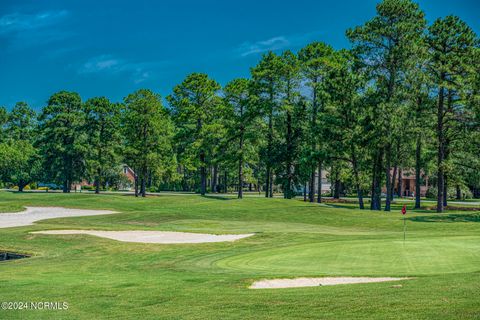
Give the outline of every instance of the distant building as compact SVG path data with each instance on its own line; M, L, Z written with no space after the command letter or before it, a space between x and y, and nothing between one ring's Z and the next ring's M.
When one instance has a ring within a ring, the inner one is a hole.
M323 194L327 194L331 193L331 183L327 176L329 172L326 170L322 170L321 181L321 193ZM319 175L317 171L315 174L315 189L317 193L318 191L319 179ZM304 190L304 186L297 186L297 190L296 191L303 194ZM306 187L306 191L308 194L309 190L309 183L307 183Z
M129 181L133 184L135 183L135 172L128 166L124 164L123 166L122 173L127 177Z
M397 176L393 182L394 184L394 194L398 195L400 190L401 196L409 197L415 195L417 191L415 187L416 181L415 173L413 169L403 169L400 178L397 172ZM428 189L428 177L421 172L422 179L419 192L420 192L420 196L425 197ZM386 193L386 187L382 187L382 193ZM391 171L391 175L393 175L393 168Z
M122 189L132 189L134 185L135 181L135 172L129 166L124 164L123 166L122 164L122 170L121 174L125 176L129 182L128 184L119 186L121 190ZM84 179L80 182L74 183L71 186L71 190L74 191L81 191L82 187L86 186L93 187L94 187L94 183L93 181L89 181Z

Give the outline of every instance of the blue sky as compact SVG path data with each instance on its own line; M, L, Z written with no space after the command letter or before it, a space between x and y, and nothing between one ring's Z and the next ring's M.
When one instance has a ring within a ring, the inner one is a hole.
M10 108L18 101L25 101L37 109L41 108L52 93L61 90L77 91L85 99L95 96L106 96L114 101L119 101L130 92L140 88L148 88L165 96L190 72L205 72L222 84L236 77L248 77L250 67L255 65L263 53L269 50L280 51L290 49L295 51L312 41L324 41L338 48L349 47L344 33L347 28L362 24L374 15L376 0L353 0L321 1L317 0L273 1L252 0L232 1L172 1L166 0L106 1L66 1L44 0L40 1L0 0L0 105ZM420 5L431 23L435 18L455 13L466 21L476 32L480 34L480 2L476 0L419 0Z

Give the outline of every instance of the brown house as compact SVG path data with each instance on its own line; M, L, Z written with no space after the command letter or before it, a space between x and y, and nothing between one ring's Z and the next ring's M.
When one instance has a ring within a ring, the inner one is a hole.
M401 196L409 197L414 196L417 192L415 186L416 182L415 173L413 169L403 169L397 175L394 182L394 194L397 195L401 194ZM424 197L428 189L428 177L421 172L423 183L421 182L420 188L419 193L420 191L420 196ZM386 187L382 187L382 192L386 193ZM391 175L393 175L393 168L391 171Z
M128 179L133 185L135 181L135 172L129 166L125 165L123 165L123 173Z
M135 172L130 167L126 165L122 165L122 174L125 175L130 183L130 185L124 186L122 187L126 189L131 189L135 182ZM82 187L85 186L89 186L93 187L94 183L90 181L84 180L80 181L82 182L75 183L71 185L71 190L77 191L81 191Z

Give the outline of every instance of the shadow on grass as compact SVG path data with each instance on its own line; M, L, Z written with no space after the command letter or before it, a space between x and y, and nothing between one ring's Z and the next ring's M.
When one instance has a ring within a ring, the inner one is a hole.
M235 198L226 196L216 195L203 195L202 197L211 199L220 200L228 200L237 199Z
M408 218L406 219L408 220L418 222L445 222L449 223L454 222L480 222L480 214L446 214L446 215L424 216L419 216Z

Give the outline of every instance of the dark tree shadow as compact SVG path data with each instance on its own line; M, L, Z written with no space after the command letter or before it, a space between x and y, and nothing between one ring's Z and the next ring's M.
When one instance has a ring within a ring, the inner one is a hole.
M454 222L480 222L480 214L444 214L446 215L424 216L419 216L408 218L406 219L408 220L418 222L445 222L449 223Z
M233 197L232 197L217 195L205 195L201 197L212 199L219 200L228 200L237 199Z

